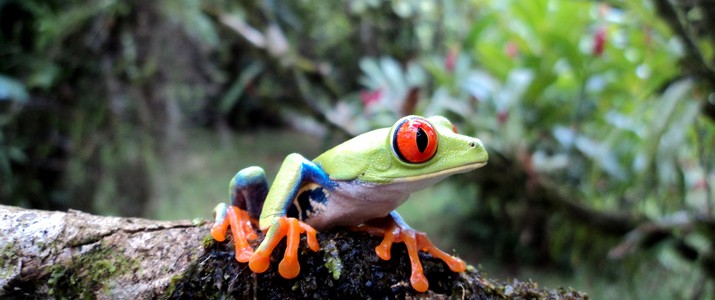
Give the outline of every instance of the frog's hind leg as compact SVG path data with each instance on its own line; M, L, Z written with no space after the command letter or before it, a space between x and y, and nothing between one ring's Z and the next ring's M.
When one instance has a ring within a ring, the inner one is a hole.
M253 252L253 250L247 241L256 239L256 234L253 229L252 225L259 216L268 191L268 186L264 171L259 167L248 167L238 172L231 180L229 184L229 199L231 204L220 203L215 209L215 223L211 230L211 234L214 239L218 241L225 240L226 232L229 227L234 238L236 258L239 262L248 262Z
M427 237L425 233L417 231L408 226L397 212L393 211L387 216L383 218L372 220L356 228L359 230L365 231L373 235L383 235L383 240L375 249L378 256L385 261L391 259L391 247L394 242L404 242L411 262L411 273L410 282L414 289L420 292L425 292L429 286L427 279L424 275L422 265L419 258L418 251L424 251L430 253L432 256L440 259L445 262L452 271L457 272L462 272L466 270L466 263L460 259L452 256L436 248Z
M257 220L259 217L269 189L264 170L258 166L253 166L240 170L231 180L229 186L229 199L232 205L248 212L250 217Z

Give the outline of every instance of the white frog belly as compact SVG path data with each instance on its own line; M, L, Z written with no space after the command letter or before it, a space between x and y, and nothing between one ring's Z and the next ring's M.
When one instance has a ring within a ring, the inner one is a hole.
M388 184L379 184L363 183L356 181L346 181L338 182L338 187L330 190L314 185L304 187L295 202L292 209L294 216L297 212L300 219L318 230L323 230L338 226L349 226L358 225L372 219L384 217L407 200L411 192L418 190L432 184L440 179L436 178L432 180L424 180L417 182L407 182Z

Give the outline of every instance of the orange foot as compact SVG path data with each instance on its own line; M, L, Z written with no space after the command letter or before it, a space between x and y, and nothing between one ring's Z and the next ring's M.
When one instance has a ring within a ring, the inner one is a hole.
M365 231L373 235L384 235L383 240L375 249L378 256L385 261L391 259L391 247L394 242L404 242L410 258L412 271L410 279L411 284L416 291L421 292L427 291L429 284L423 272L423 269L418 254L418 250L424 251L444 261L453 272L462 272L466 270L466 263L460 259L452 256L440 250L433 245L425 233L414 230L404 223L399 215L391 214L388 217L372 221L356 228L359 230Z
M315 252L319 250L319 246L316 236L316 230L295 218L283 217L279 217L274 221L261 244L252 256L250 257L249 266L252 271L256 273L261 273L266 271L270 264L270 257L272 252L279 242L285 236L287 240L287 244L284 256L279 265L279 273L283 278L290 279L294 278L300 273L300 266L297 259L300 240L300 234L305 231L309 248Z
M224 204L220 204L215 208L216 220L211 229L211 236L217 241L221 242L225 240L226 232L229 226L234 239L236 256L236 260L240 262L248 262L250 258L254 253L248 241L255 240L257 236L253 229L248 212L235 206L227 206Z

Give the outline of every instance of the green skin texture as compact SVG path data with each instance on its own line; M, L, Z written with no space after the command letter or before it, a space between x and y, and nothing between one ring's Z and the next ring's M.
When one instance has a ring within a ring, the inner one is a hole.
M477 164L483 165L488 159L488 155L484 147L478 139L455 133L451 122L442 116L435 116L427 119L436 130L438 142L438 150L434 157L428 161L420 164L411 164L401 161L393 152L391 142L395 128L384 128L371 131L358 136L325 152L314 160L329 175L332 180L356 180L378 184L386 184L396 181L414 181L444 174L450 175L461 167ZM475 150L468 147L469 143L475 143Z
M409 194L432 184L450 175L469 171L485 165L488 159L487 151L479 139L455 133L452 122L441 116L426 118L436 131L438 144L436 155L426 162L417 164L403 162L393 151L392 138L399 121L389 128L382 128L359 135L327 151L313 160L329 176L329 180L337 183L342 187L360 186L352 191L351 197L356 199L349 205L358 205L362 203L358 198L375 197L388 189L401 195L406 199ZM302 164L306 159L297 154L291 154L285 160L267 196L260 216L259 227L264 230L272 226L280 216L286 216L286 203L293 200L295 188L304 183ZM386 208L382 217L386 216L395 208ZM273 229L266 234L270 237L273 233ZM401 204L402 200L395 205Z

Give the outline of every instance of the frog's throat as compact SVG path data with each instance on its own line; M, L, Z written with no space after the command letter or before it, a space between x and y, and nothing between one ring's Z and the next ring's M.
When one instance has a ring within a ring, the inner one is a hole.
M486 162L479 162L475 163L469 164L453 168L451 168L436 172L432 173L414 176L397 178L389 182L391 183L400 183L411 182L429 179L433 178L444 177L454 174L467 172L484 166L488 163Z

